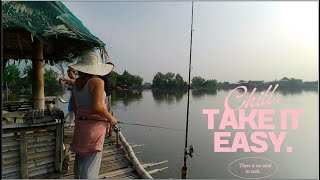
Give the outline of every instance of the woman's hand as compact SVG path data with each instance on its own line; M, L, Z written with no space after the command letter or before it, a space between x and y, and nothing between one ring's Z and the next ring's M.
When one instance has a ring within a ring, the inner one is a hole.
M59 84L63 84L64 79L63 81L63 79L65 78L59 78Z
M109 123L112 125L114 125L118 123L117 119L116 118L112 116L113 117L109 119Z

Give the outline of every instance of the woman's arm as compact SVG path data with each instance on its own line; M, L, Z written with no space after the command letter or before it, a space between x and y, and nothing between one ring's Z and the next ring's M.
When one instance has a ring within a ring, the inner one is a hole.
M103 117L109 120L109 123L113 125L116 124L117 124L117 119L110 114L103 104L104 86L104 81L99 78L92 78L90 83L89 86L89 92L92 93L93 99L93 111Z
M73 85L75 83L75 79L63 78L62 77L62 81L65 81L69 84Z

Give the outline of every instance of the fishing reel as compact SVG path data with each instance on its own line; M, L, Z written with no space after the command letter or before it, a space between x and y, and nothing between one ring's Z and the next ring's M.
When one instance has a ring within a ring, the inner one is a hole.
M118 125L113 125L113 128L116 133L120 131L120 127L116 126Z
M188 148L185 148L185 154L187 158L188 156L189 155L192 159L194 151L194 146L192 145L190 145L188 150Z

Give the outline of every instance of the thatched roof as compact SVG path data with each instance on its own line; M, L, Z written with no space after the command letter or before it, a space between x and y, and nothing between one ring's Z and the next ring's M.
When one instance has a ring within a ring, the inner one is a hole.
M32 53L33 39L37 38L44 43L44 50L43 54L44 60L56 61L61 60L67 60L76 57L84 50L92 49L96 47L99 48L103 48L105 44L99 39L90 33L88 29L82 24L80 20L75 17L61 2L56 1L52 2L26 1L2 1L3 39L3 60L13 59L17 60L22 59L32 59Z

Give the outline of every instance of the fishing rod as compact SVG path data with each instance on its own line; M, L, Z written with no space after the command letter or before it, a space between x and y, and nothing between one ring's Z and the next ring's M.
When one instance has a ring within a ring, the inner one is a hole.
M60 98L58 98L60 102L64 103L68 103L70 101L66 101L59 97Z
M118 124L122 124L131 125L141 126L153 128L157 128L171 130L179 131L183 131L184 130L178 129L165 127L159 126L149 125L137 123L131 123L122 121L118 121Z
M194 149L192 145L190 146L189 151L187 147L188 145L188 131L189 117L189 113L190 95L190 87L191 71L192 53L192 44L193 26L193 7L194 3L192 0L192 6L191 23L191 30L190 47L189 65L188 88L188 91L187 106L186 126L185 139L184 157L184 164L181 170L181 177L182 179L186 179L187 177L187 160L188 154L191 158L193 155Z

